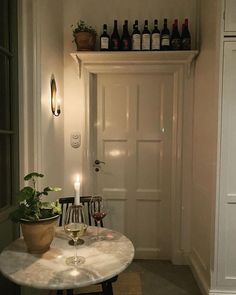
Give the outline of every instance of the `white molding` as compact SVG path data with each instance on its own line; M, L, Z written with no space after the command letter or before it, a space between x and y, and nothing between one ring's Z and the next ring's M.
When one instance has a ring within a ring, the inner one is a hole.
M216 193L215 208L214 217L212 221L211 231L212 243L215 247L212 247L211 256L211 266L212 270L211 275L211 287L216 288L219 274L219 246L220 234L219 230L220 224L220 193L221 171L221 139L222 117L222 102L223 80L223 70L224 42L223 44L224 26L223 12L224 10L224 0L218 0L218 22L219 20L217 35L218 33L218 40L219 44L218 51L217 56L218 54L219 71L217 77L219 82L218 95L218 115L217 138L217 152L216 175ZM209 294L214 294L213 292Z
M196 250L193 251L195 252L191 252L188 258L189 258L189 264L191 268L193 274L195 278L202 293L202 294L206 295L209 294L209 285L207 281L206 275L207 271L205 264L202 264L202 261Z
M192 50L190 51L157 51L141 52L107 52L95 51L85 52L79 51L71 53L71 55L77 63L79 59L83 64L109 64L119 63L120 64L138 63L143 64L151 63L160 64L180 64L192 62L193 59L197 56L198 52L197 50Z
M115 66L117 71L121 73L123 71L118 67L126 65L126 72L128 73L133 72L132 65L146 65L147 69L144 68L143 71L148 72L149 66L156 65L186 65L188 70L188 76L191 72L192 61L198 56L198 51L194 50L191 51L178 51L140 52L102 52L98 51L90 52L77 52L71 53L71 55L77 64L79 77L81 77L82 68L86 67L92 73L97 73L98 66L101 65L99 72L106 72L105 66ZM95 70L94 65L98 65Z
M181 196L182 174L182 120L184 88L184 82L188 69L186 65L191 64L193 59L197 56L197 51L190 51L188 52L160 52L156 53L152 52L136 54L132 52L126 53L121 52L117 53L109 53L97 52L83 53L85 52L71 54L78 66L78 58L82 61L83 67L82 76L84 80L85 90L85 150L83 162L83 173L91 177L84 184L84 191L91 189L94 185L92 179L92 173L90 167L92 166L91 147L93 145L92 140L91 119L91 97L95 95L96 82L95 75L102 73L166 73L173 74L175 93L173 109L173 124L174 128L173 132L172 149L172 171L173 175L172 180L172 232L172 261L177 264L186 263L185 253L181 248L181 216L182 200Z
M34 31L33 38L33 128L34 140L33 138L34 146L34 152L33 150L34 157L34 161L33 165L35 170L41 172L43 171L42 162L42 142L41 113L41 32L40 1L38 0L33 1L33 33Z
M20 171L20 186L24 185L22 181L24 175L28 172L29 164L29 135L28 131L29 113L28 83L27 67L29 66L27 56L28 42L27 43L28 37L27 29L29 20L27 11L28 9L26 0L21 0L23 1L19 1L18 12L18 20L19 34L18 38L19 42L19 51L18 55L19 65L19 112L19 149Z

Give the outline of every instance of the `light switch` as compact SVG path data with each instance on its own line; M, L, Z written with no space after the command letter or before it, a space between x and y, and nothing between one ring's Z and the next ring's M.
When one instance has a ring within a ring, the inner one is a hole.
M78 132L73 132L71 135L70 139L71 145L73 148L79 148L81 145L81 134Z

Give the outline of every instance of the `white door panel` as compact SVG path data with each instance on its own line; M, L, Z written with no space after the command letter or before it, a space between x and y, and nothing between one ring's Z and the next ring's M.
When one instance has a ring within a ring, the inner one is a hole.
M107 225L126 234L133 242L136 248L136 256L142 258L171 258L171 183L172 179L171 172L171 159L173 103L173 76L166 74L109 75L103 74L97 77L97 115L96 129L97 141L97 159L104 161L106 165L100 164L100 171L94 174L97 179L97 185L96 192L108 198L110 203L110 209L112 213L107 216Z

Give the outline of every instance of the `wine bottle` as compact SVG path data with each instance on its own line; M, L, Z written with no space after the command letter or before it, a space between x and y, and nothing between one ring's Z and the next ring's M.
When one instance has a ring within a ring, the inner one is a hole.
M161 50L169 50L170 48L170 32L167 26L167 20L165 17L164 21L164 25L163 28L161 32Z
M154 28L152 32L151 39L151 49L154 50L160 50L160 32L158 28L158 21L156 18L154 21Z
M144 27L142 34L142 50L146 51L149 50L150 50L151 40L150 36L150 32L148 28L148 20L145 20Z
M138 28L138 20L135 20L135 24L133 25L132 42L132 50L136 51L140 51L141 49L141 34Z
M186 18L182 28L181 41L181 46L183 50L191 50L191 37L188 27L188 19Z
M118 31L117 20L114 20L114 25L113 32L111 36L111 50L116 51L120 50L120 37Z
M100 37L100 50L103 51L107 51L109 50L109 46L110 40L109 35L107 33L107 26L105 23L103 26L103 32Z
M176 18L173 25L173 28L171 38L171 49L174 50L180 50L181 48L181 40L178 28L178 21Z
M126 19L125 22L123 26L123 31L121 39L121 50L126 51L130 50L131 48L131 38L129 34L128 27L128 22Z

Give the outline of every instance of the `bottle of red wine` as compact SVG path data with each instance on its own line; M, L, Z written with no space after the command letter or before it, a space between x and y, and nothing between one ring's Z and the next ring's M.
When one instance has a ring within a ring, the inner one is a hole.
M161 50L169 50L170 48L170 32L167 26L167 20L165 17L164 22L164 26L161 32Z
M117 51L120 50L120 37L118 31L118 29L117 20L114 20L114 25L113 32L111 36L111 48L109 48L113 51Z
M148 28L148 20L145 20L144 27L142 34L142 50L146 51L151 49L151 41L150 32Z
M182 28L181 41L181 46L183 50L191 50L191 37L188 27L188 19L186 18Z
M180 50L181 48L181 40L178 28L178 21L176 18L173 25L173 28L171 38L171 49L174 50Z
M158 28L158 21L156 18L154 21L154 28L152 32L151 39L151 49L154 50L160 50L160 32Z
M138 20L135 20L135 24L133 25L132 42L132 50L136 51L140 51L141 49L141 34L138 28Z
M123 33L121 39L121 50L126 51L130 50L131 48L131 38L129 34L128 26L128 22L126 19L125 22L123 26Z
M107 26L105 23L103 26L103 32L100 37L100 50L103 51L107 51L109 50L109 46L110 40L109 35L107 33Z

